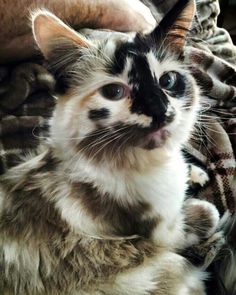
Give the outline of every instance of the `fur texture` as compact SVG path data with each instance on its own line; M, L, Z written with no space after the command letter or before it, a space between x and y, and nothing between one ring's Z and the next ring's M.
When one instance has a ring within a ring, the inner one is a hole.
M224 233L226 237L226 242L210 266L208 270L211 275L211 279L208 284L208 295L232 295L236 294L236 271L235 273L236 265L236 241L235 237L236 227L236 215L231 215L228 213L226 213L223 218L220 228Z
M189 137L198 111L200 92L188 69L188 64L183 64L183 51L184 41L195 9L193 1L179 1L162 22L162 26L147 35L98 32L86 32L86 36L78 34L49 12L39 11L33 15L33 30L36 41L46 58L58 84L58 100L50 126L50 138L38 155L11 169L1 178L0 212L0 262L2 278L0 288L2 294L111 294L204 295L204 273L192 266L178 251L197 243L203 238L208 238L215 230L219 217L214 206L202 201L188 201L183 207L188 177L187 165L182 157L181 148ZM198 212L207 219L207 227L197 220Z

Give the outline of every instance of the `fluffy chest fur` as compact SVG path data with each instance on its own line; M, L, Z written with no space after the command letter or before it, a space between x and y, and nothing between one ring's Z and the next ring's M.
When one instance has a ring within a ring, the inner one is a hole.
M102 237L129 236L140 235L154 238L158 243L170 246L178 246L177 240L181 237L182 215L181 209L185 196L187 177L186 165L179 150L174 155L163 161L159 161L155 162L155 157L151 158L155 165L150 164L148 167L140 167L140 170L132 169L120 169L110 166L106 162L101 166L92 163L80 156L77 163L73 157L73 163L69 162L70 174L68 171L69 168L59 167L59 171L65 171L71 184L71 190L68 190L66 183L64 189L60 189L61 193L56 196L56 205L62 213L64 219L70 224L72 228ZM171 233L167 235L163 233L168 231ZM65 190L67 197L65 199Z
M159 236L158 229L162 224L165 231L169 227L174 230L176 221L182 217L181 211L184 198L187 178L185 164L180 154L176 153L174 157L156 167L151 166L143 171L106 169L89 163L85 164L81 157L76 166L76 174L74 168L70 171L58 160L52 158L53 152L46 152L34 159L17 167L8 174L4 180L4 188L8 187L10 193L14 189L14 198L11 202L16 203L19 187L27 194L40 195L45 202L53 204L64 221L74 230L79 233L83 232L89 235L113 237L137 235L151 237L155 232L155 240L168 246L168 235ZM32 208L32 215L28 218L33 218L35 209L40 210L40 208ZM8 203L4 201L2 208L6 208ZM24 199L19 199L23 206ZM5 197L1 197L2 203Z
M152 210L152 198L155 193L150 191L150 199L139 194L140 202L134 202L134 193L138 192L141 184L150 186L155 177L150 179L146 183L135 177L132 189L126 191L126 195L133 198L132 203L121 204L119 199L116 203L109 193L99 194L95 188L85 183L75 183L63 177L65 175L60 162L53 158L51 151L45 151L44 153L32 160L13 169L4 178L4 189L1 193L0 238L0 261L3 272L3 280L0 285L0 290L10 290L14 282L19 282L17 294L31 293L32 289L37 294L45 294L45 285L48 292L54 294L55 286L60 286L62 292L84 288L90 294L101 284L110 295L110 286L104 286L104 274L108 274L105 281L114 280L118 273L127 272L128 277L140 276L129 271L140 266L145 260L155 256L158 250L152 239L145 238L151 229L157 228L158 224L155 220L156 212ZM127 278L123 276L118 276L118 290L123 290ZM140 269L143 274L148 273L152 274L154 270L152 264ZM23 278L26 273L30 275ZM74 276L80 277L78 281ZM24 279L24 284L19 283ZM129 237L133 234L137 237ZM87 202L89 198L92 203ZM111 199L101 199L106 197Z
M167 250L177 245L182 229L180 208L184 194L178 191L175 185L178 179L173 166L169 164L168 176L176 177L170 190L175 196L166 194L161 187L165 178L160 179L159 169L154 169L155 173L147 173L147 177L140 179L140 175L124 175L126 186L126 196L130 201L123 199L123 205L119 197L115 202L115 195L111 195L114 187L108 192L99 193L96 187L84 182L76 182L69 180L61 162L54 158L52 152L46 151L34 159L11 170L4 178L4 189L1 194L0 237L0 260L3 276L0 286L0 290L12 292L12 287L17 282L17 294L45 294L45 290L50 294L105 294L111 294L111 289L117 294L144 294L156 289L156 283L152 283L158 274L160 280L164 276L166 280L172 281L173 274L164 274L171 264L176 260L176 272L185 265L184 259L175 255ZM106 178L109 183L119 183L118 179L106 174ZM159 207L160 198L166 200L166 208ZM167 210L167 205L170 213L169 218L162 214L161 210ZM181 158L175 164L183 163ZM159 249L157 241L162 245ZM176 226L171 222L175 219ZM104 174L99 174L103 180ZM165 172L161 177L166 177ZM101 183L96 184L101 188ZM138 193L138 199L134 198Z

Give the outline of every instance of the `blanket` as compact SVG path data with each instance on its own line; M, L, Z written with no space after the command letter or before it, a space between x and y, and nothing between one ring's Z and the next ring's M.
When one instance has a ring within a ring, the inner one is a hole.
M210 181L203 187L197 186L193 192L195 197L208 200L216 205L221 215L227 210L235 211L236 203L236 94L236 50L227 31L217 27L217 18L220 12L218 0L197 0L197 10L194 23L189 35L185 51L185 57L197 82L201 86L202 96L202 108L191 139L185 148L192 160L196 162L208 172ZM50 92L54 85L53 81L49 79L45 82L45 75L39 75L43 69L43 60L32 63L22 64L18 66L0 67L0 173L4 173L8 168L18 163L22 155L34 151L47 136L48 122L56 102ZM168 11L175 1L171 0L162 1L152 0L157 8L156 14L160 18ZM31 68L27 73L23 70L27 67Z

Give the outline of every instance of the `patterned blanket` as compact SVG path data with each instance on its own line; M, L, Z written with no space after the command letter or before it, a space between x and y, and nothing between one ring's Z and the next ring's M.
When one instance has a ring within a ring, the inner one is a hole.
M185 57L191 68L193 75L201 87L203 96L202 101L202 107L193 136L187 145L186 149L190 157L208 172L210 180L206 187L197 187L194 192L195 197L203 198L215 203L222 215L226 210L235 211L236 205L236 164L235 160L236 154L236 50L227 31L217 27L217 17L219 13L219 4L217 0L197 0L197 11L194 24L189 36L185 53ZM54 98L49 94L54 85L54 81L42 73L42 67L39 62L34 64L24 64L17 67L0 67L0 173L4 173L6 169L19 161L19 156L36 148L47 135L47 123L54 106ZM159 10L154 13L159 19L176 2L172 0L152 0ZM24 71L28 67L30 71Z

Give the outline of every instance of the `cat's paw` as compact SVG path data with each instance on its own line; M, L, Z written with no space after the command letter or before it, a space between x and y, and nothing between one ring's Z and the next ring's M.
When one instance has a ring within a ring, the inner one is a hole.
M222 248L225 244L226 241L225 240L224 233L220 231L214 234L202 245L201 244L202 251L206 253L203 266L205 269L212 263Z
M209 181L209 177L207 173L201 168L195 165L191 164L189 166L189 182L191 186L200 185L202 187L204 187Z
M185 201L184 207L183 207L185 219L186 229L186 237L188 245L200 243L200 241L205 240L215 233L220 219L219 213L216 207L212 204L206 201L192 198Z
M208 239L202 243L190 247L184 250L181 254L190 261L193 265L197 266L201 266L202 269L206 269L215 259L225 244L225 240L224 233L220 231L215 233Z
M26 99L29 95L37 89L40 89L52 91L55 86L55 81L51 74L42 66L37 64L31 63L25 63L18 66L12 71L10 79L5 86L5 92L1 94L0 102L1 106L8 110L12 110L16 108L22 104Z

